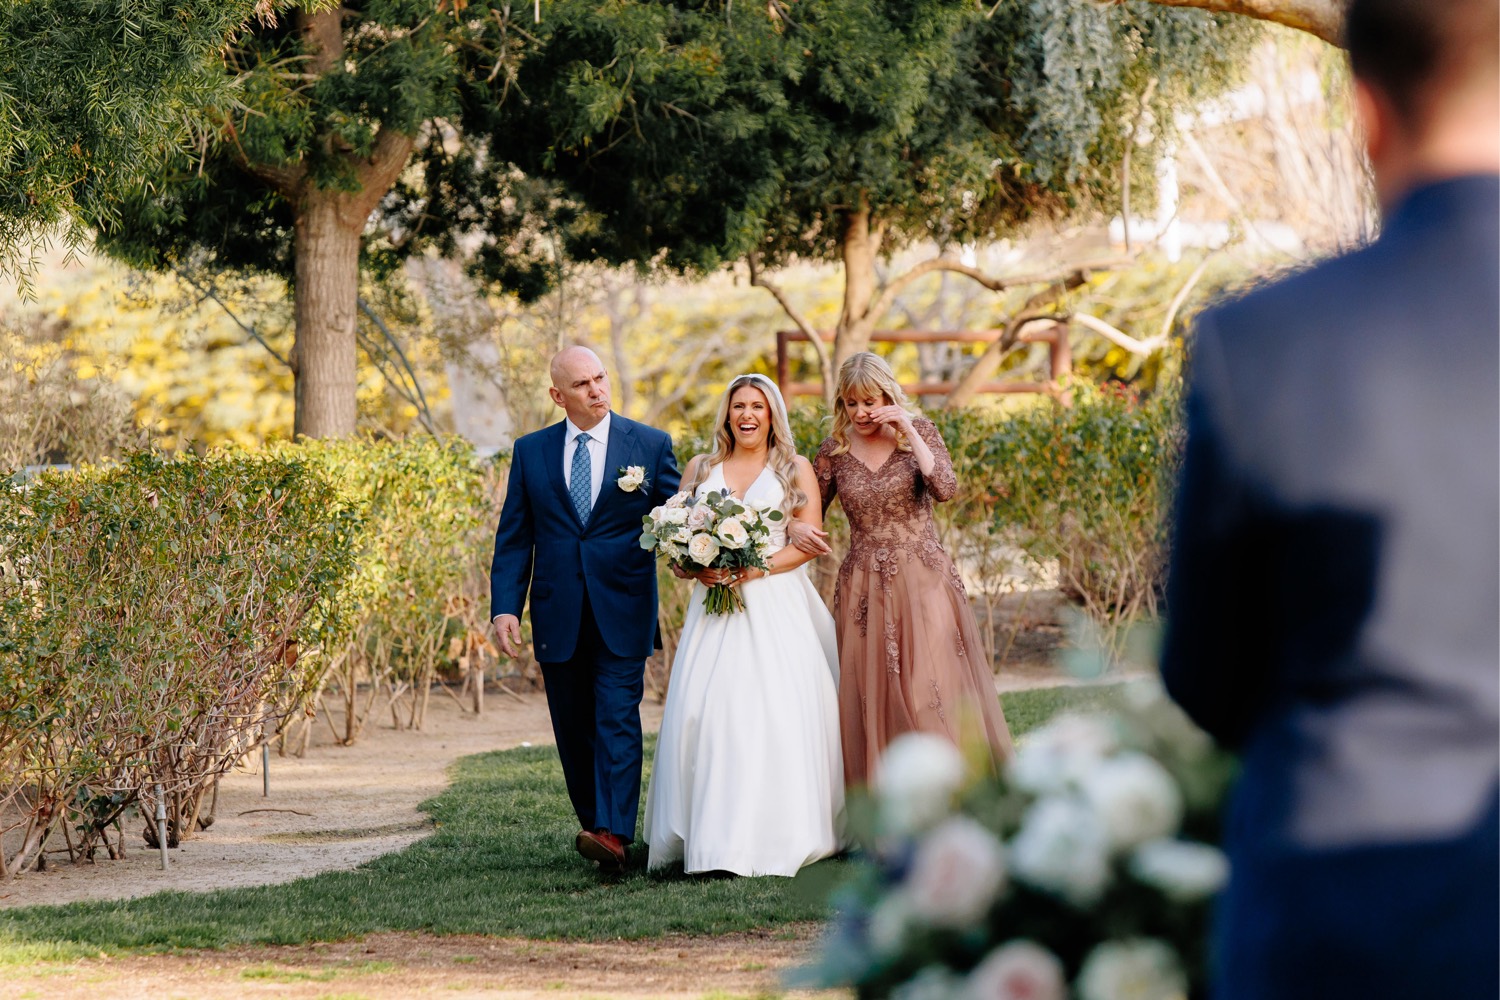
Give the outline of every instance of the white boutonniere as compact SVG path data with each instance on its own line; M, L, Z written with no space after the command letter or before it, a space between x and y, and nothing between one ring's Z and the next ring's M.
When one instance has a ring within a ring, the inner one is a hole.
M635 492L648 484L644 467L635 465L618 469L617 486L624 492Z

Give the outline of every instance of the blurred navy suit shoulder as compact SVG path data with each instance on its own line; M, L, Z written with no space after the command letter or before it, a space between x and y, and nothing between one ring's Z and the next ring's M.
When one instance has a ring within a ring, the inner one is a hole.
M1169 692L1205 729L1242 752L1243 770L1230 820L1229 847L1236 866L1220 929L1233 969L1224 970L1225 996L1395 996L1404 974L1379 958L1390 930L1426 957L1409 969L1466 959L1419 942L1447 933L1447 918L1478 919L1490 960L1479 982L1448 980L1449 993L1431 992L1434 982L1405 995L1494 996L1496 859L1482 860L1493 833L1500 759L1500 177L1461 177L1419 188L1398 205L1376 243L1207 312L1198 325L1187 406L1188 431L1168 589L1168 629L1161 670ZM1388 905L1414 850L1454 859L1465 844L1470 872L1429 864L1425 916ZM1347 940L1320 903L1321 877L1339 871L1338 914L1362 907L1386 916ZM1367 963L1368 983L1315 974L1319 961L1335 970ZM1311 933L1313 920L1336 929Z

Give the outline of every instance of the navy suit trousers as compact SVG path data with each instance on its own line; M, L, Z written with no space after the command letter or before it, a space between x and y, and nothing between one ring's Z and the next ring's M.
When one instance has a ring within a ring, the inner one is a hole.
M551 719L569 796L583 830L605 829L629 841L634 839L639 804L643 748L639 707L644 689L644 661L614 656L603 641L586 595L577 643L571 660L541 664Z

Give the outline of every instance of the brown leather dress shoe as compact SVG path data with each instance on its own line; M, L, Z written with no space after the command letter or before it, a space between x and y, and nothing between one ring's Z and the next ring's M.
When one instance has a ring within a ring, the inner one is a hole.
M601 869L608 871L622 871L626 863L625 843L622 838L604 829L593 831L580 831L575 840L575 847L582 856L599 863Z

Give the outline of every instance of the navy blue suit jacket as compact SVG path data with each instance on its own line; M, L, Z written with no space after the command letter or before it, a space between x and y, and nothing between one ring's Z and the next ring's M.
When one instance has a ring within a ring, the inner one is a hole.
M568 495L562 467L566 424L561 421L515 441L507 491L496 535L491 575L491 617L501 614L521 615L529 593L535 658L542 663L561 663L573 657L586 594L603 642L614 656L644 661L653 653L657 632L657 586L654 554L639 547L643 517L678 490L680 479L669 434L612 413L601 490L586 526L581 524ZM638 465L646 470L647 484L628 493L616 485L620 469Z
M1226 835L1233 870L1217 916L1217 1000L1393 1000L1419 996L1458 1000L1492 1000L1497 994L1500 722L1500 176L1454 178L1417 189L1392 213L1376 243L1208 312L1198 323L1187 407L1188 432L1169 584L1163 677L1170 694L1206 729L1243 753Z
M1483 174L1427 185L1405 197L1374 244L1205 313L1198 324L1187 405L1188 433L1168 594L1168 626L1162 668L1168 691L1204 728L1245 753L1237 810L1248 836L1310 848L1439 840L1467 830L1493 808L1500 748L1500 465L1500 178Z

